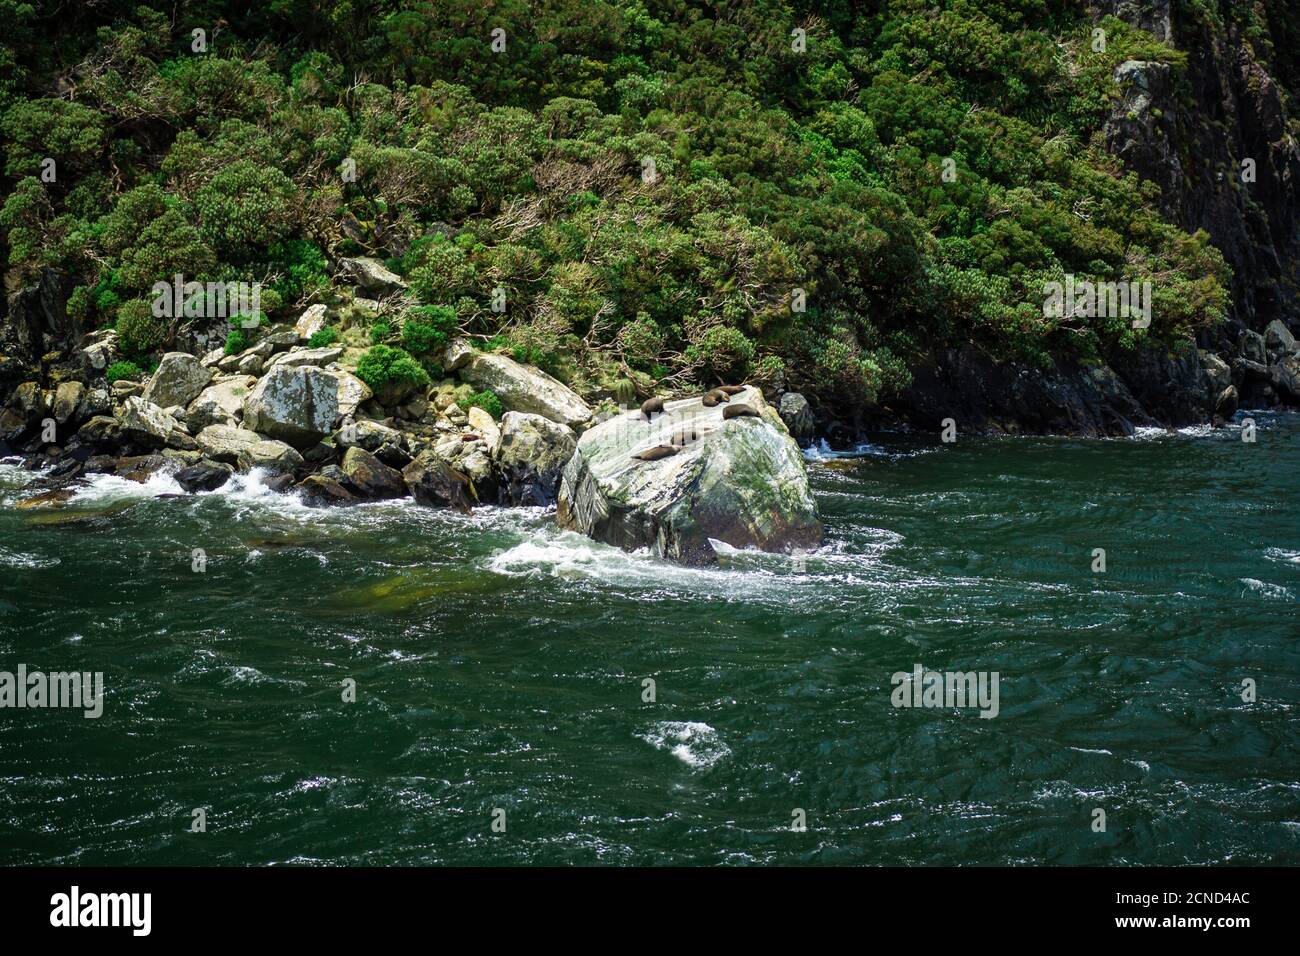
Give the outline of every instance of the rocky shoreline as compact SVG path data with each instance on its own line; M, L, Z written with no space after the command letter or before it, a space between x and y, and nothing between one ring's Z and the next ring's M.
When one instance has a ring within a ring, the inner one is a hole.
M401 286L394 286L384 301L353 294L307 308L294 323L256 329L253 343L243 350L167 351L146 381L107 381L105 371L117 357L115 332L96 332L69 343L54 326L39 336L46 375L18 383L0 409L0 459L17 456L25 467L44 473L20 508L62 508L89 475L108 474L140 482L165 471L189 494L217 490L238 473L258 470L271 490L297 493L308 506L340 506L409 496L422 505L468 511L483 504L559 506L559 523L614 545L654 548L662 557L699 564L716 558L709 541L780 551L816 546L822 536L802 457L782 414L805 441L814 437L812 415L800 396L786 394L779 415L753 387L710 406L698 396L671 401L667 410L650 415L605 401L595 408L556 378L507 356L479 350L467 339L454 339L440 358L447 377L426 387L398 387L379 394L354 373L360 349L308 344L325 324L361 307L366 313L405 305ZM377 261L345 262L343 274L364 278L383 268ZM488 390L502 406L500 418L464 399ZM672 447L673 460L645 461L638 453L666 442ZM597 520L596 513L635 515L635 521ZM748 414L724 416L728 404ZM28 329L43 316L28 314ZM200 346L215 334L191 339Z
M1274 319L1261 334L1242 327L1227 355L1188 346L1180 355L1149 350L1102 361L1036 368L992 360L973 345L940 353L892 404L862 411L852 423L817 413L801 394L748 386L711 404L699 395L667 395L663 410L647 413L605 395L585 398L542 370L454 338L440 356L446 378L423 387L400 385L375 391L355 373L362 349L347 344L311 345L321 328L346 328L349 316L398 312L409 306L402 283L375 260L344 260L338 272L357 284L303 310L295 323L259 327L240 351L209 347L229 326L190 329L183 348L164 353L147 381L107 381L106 372L118 355L115 331L83 333L64 322L56 282L49 277L9 299L8 343L41 355L32 362L0 354L0 374L16 383L0 408L0 454L43 474L23 508L62 507L89 475L110 474L141 482L163 470L189 493L217 490L238 473L258 470L271 490L296 492L308 506L338 506L410 496L422 505L468 511L481 504L555 506L559 525L629 549L647 547L668 559L704 564L717 558L710 542L784 552L817 546L822 531L799 446L826 438L844 445L860 439L868 424L938 431L950 418L962 433L1056 433L1096 436L1132 434L1137 427L1220 424L1242 408L1300 403L1300 344L1285 323ZM500 400L500 419L467 399L487 391ZM728 404L748 411L728 416Z

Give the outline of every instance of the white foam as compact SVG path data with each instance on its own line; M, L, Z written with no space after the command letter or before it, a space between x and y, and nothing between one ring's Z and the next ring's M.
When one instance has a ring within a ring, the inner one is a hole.
M694 721L661 721L645 733L636 736L660 750L666 750L690 767L697 769L709 767L731 754L730 748L723 743L715 729L706 723Z
M1238 578L1240 582L1246 585L1246 589L1241 593L1244 597L1247 590L1256 592L1266 597L1294 602L1295 598L1291 591L1284 587L1268 583L1252 578Z

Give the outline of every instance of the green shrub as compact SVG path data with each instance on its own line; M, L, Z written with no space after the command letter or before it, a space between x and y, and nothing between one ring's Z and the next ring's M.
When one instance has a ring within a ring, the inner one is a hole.
M138 381L143 377L143 371L136 363L126 360L122 360L110 364L106 371L107 383L111 385L119 380Z
M486 389L461 399L457 403L460 408L467 411L471 407L478 407L486 411L495 419L499 419L503 412L502 404L496 393Z
M154 316L151 309L151 303L144 299L132 299L122 304L118 311L116 326L121 347L125 354L135 356L142 356L160 346L166 338L167 326L165 321Z
M372 344L377 345L381 344L392 335L392 330L390 324L384 320L377 320L371 326L369 332L369 337Z
M308 341L309 348L323 348L332 345L338 338L338 330L332 327L323 327L311 335Z
M250 343L246 334L242 329L232 329L228 335L224 347L224 354L229 355L237 354L243 351L249 347Z
M411 309L402 329L402 344L411 354L422 355L444 347L457 326L457 316L454 309L445 305L422 306Z
M411 355L402 349L379 344L371 347L361 358L356 369L356 375L378 395L382 393L391 394L410 389L429 385L431 381L429 375Z

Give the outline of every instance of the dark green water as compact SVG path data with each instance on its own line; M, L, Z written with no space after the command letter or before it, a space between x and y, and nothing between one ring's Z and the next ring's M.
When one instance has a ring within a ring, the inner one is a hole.
M542 512L486 509L468 518L397 504L317 512L253 486L184 500L151 498L170 486L101 479L64 512L14 511L24 473L0 465L0 668L103 670L108 698L98 721L73 710L0 710L0 863L155 864L610 864L1235 863L1300 861L1300 420L1262 415L1258 442L1246 445L1236 430L1124 440L963 440L950 447L886 437L858 457L812 467L830 544L800 567L784 557L737 555L717 570L686 570L554 532ZM1000 712L892 708L890 675L919 663L930 669L1000 672ZM207 833L188 832L196 807L207 808ZM1106 548L1108 571L1092 573L1092 549ZM1258 702L1241 701L1242 679L1257 681ZM356 679L357 703L341 701L343 679ZM807 832L790 831L794 808L807 811ZM491 832L493 808L506 810L506 833ZM207 572L192 571L192 548L206 550ZM657 702L641 701L645 677L656 680ZM1107 832L1090 829L1096 807L1107 812Z

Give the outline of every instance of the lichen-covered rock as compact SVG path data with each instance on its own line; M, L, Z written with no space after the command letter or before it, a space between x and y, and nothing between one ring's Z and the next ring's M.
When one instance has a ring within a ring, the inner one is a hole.
M816 435L816 422L810 405L802 394L795 392L788 392L781 396L779 404L779 414L794 439L801 445L808 445Z
M212 370L202 365L199 359L192 355L180 352L171 352L164 355L144 390L143 399L164 408L176 405L185 406L195 399L209 383L212 377Z
M403 435L400 431L377 422L366 420L362 420L343 425L333 436L335 445L340 448L346 449L355 446L373 453L385 445L390 444L400 447Z
M260 380L243 404L244 425L250 429L283 441L298 448L309 448L331 431L338 415L337 382L335 377L319 368L307 366L298 368L276 367Z
M251 376L235 376L218 382L205 389L191 402L186 411L185 422L191 433L196 434L211 424L236 424L242 417L243 403L256 385L256 379Z
M561 526L627 549L650 548L663 557L693 565L716 560L715 540L734 547L786 552L819 546L823 531L809 487L804 458L776 412L767 405L758 389L750 387L732 397L729 403L708 408L698 398L668 403L665 412L648 421L637 411L617 416L585 432L564 471L559 494L557 520ZM648 461L633 457L661 446L676 447L677 451ZM758 414L723 420L725 408L747 405Z
M506 504L545 506L555 503L564 467L572 457L577 445L577 439L572 429L538 415L512 411L505 414L501 421L501 436L494 455L500 479L499 500Z
M250 430L230 425L217 424L205 427L194 438L200 450L207 456L216 460L232 464L237 463L240 453L263 440L263 437Z
M533 413L572 428L580 428L592 418L592 410L576 393L551 376L533 367L524 365L504 355L474 352L460 364L459 371L463 379L479 389L489 389L497 395L505 409Z
M159 406L138 396L131 396L126 399L120 414L121 427L124 434L137 441L147 444L158 446L175 443L177 433L182 433L180 423Z

